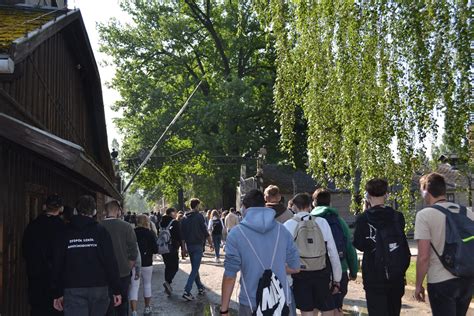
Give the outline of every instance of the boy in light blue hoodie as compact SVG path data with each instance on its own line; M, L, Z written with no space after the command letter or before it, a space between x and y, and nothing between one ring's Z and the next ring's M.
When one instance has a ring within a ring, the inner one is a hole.
M241 283L239 315L250 315L257 309L256 294L259 280L264 272L262 265L273 271L283 286L284 293L287 304L291 301L291 294L286 277L288 273L299 273L300 260L298 251L289 232L279 223L275 219L275 210L266 208L263 193L255 189L245 195L243 202L243 209L244 219L227 237L224 267L225 269L222 284L221 315L228 315L228 309L236 278L237 272L241 271Z

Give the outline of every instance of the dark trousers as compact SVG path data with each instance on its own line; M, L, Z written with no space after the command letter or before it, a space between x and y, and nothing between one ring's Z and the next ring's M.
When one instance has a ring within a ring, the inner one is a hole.
M162 255L165 266L165 281L171 284L179 268L179 259L178 252L177 250L175 251L171 251L170 253L164 254Z
M62 316L64 312L60 312L53 308L53 301L51 301L50 304L38 305L31 305L31 307L30 316Z
M447 315L454 316L465 316L469 307L470 302L473 295L473 290L474 284L473 280L457 278L438 283L428 284L428 293L433 316L443 316Z
M107 287L93 287L91 288L66 288L64 291L64 316L102 316L106 314L110 301Z
M56 310L53 306L53 300L54 302L53 294L51 290L47 285L49 284L48 278L29 278L28 297L31 309L30 310L30 315L33 316L60 316L64 314Z
M106 315L109 316L128 316L129 309L128 296L129 289L131 280L131 276L126 276L128 277L124 277L120 278L120 293L122 297L122 304L116 307L113 306L112 292L111 294L110 292L111 301Z
M399 316L400 314L402 298L404 294L405 287L402 281L400 285L393 285L385 287L369 288L365 288L367 305L369 315L378 316L382 315L391 316Z

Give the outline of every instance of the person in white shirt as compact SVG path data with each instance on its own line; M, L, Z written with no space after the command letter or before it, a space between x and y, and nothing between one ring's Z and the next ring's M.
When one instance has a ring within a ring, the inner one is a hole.
M301 311L302 316L316 315L320 310L323 316L334 315L335 306L334 301L327 299L331 292L336 294L339 289L342 272L339 256L329 224L324 218L310 216L312 198L307 193L296 195L293 200L293 210L298 213L291 219L283 224L296 240L296 236L299 222L303 221L314 220L321 233L324 240L331 265L331 268L327 266L321 270L315 271L304 271L304 268L300 273L292 275L293 281L293 292L297 308ZM311 241L316 243L318 241Z

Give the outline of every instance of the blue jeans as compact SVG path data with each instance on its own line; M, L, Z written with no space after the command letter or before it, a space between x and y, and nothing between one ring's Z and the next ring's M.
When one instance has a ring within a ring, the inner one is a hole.
M201 262L203 255L203 248L201 244L196 245L187 245L187 248L191 263L192 269L185 287L185 292L189 293L191 292L193 283L195 282L198 289L205 288L201 282L199 274L199 270Z
M220 258L220 246L222 238L222 235L212 235L214 249L215 251L216 258Z

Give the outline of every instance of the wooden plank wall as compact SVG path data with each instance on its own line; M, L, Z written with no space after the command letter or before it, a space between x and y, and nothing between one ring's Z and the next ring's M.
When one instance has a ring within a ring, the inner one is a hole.
M78 176L70 174L59 166L54 165L24 148L18 146L0 138L0 229L0 268L2 272L0 278L0 315L28 316L26 271L21 252L21 243L23 232L28 222L36 217L41 212L42 206L47 195L53 193L60 193L64 198L65 204L73 207L79 196L83 194L90 194L102 201L103 197L87 189L88 184L81 183Z
M96 140L91 136L96 129L93 117L91 93L84 86L84 65L77 64L74 56L69 50L66 39L62 31L48 39L29 56L15 67L21 72L18 77L12 80L3 80L0 76L0 87L16 101L23 111L27 112L39 121L45 127L47 131L67 140L71 141L82 146L93 159L100 162L97 150ZM29 121L20 112L12 110L10 105L0 102L0 111L11 114L22 120Z

